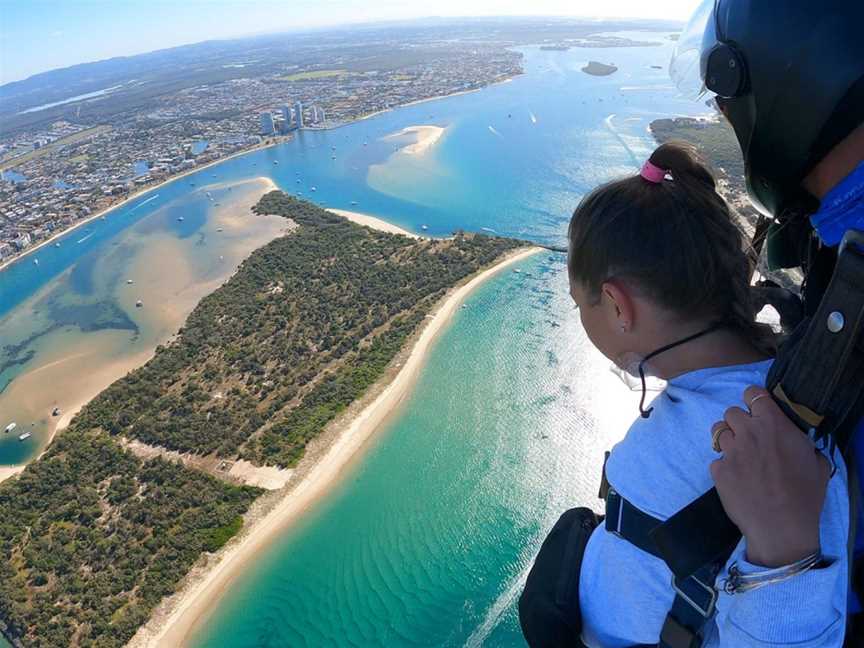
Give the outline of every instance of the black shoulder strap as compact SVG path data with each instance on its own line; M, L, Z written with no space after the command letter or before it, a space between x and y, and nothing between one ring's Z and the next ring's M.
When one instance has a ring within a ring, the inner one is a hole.
M682 542L679 550L690 555L690 562L701 561L700 565L689 574L679 578L674 569L671 585L675 592L673 604L665 620L658 646L662 648L697 648L702 645L705 627L714 616L717 593L713 583L724 566L734 544L725 555L717 555L711 560L703 560L702 548ZM654 538L654 531L662 525L662 521L642 511L633 505L610 486L607 491L605 525L607 531L629 542L641 550L664 560L663 553Z
M816 311L781 349L769 375L767 387L783 410L805 432L815 427L820 438L830 437L844 450L850 432L857 420L849 421L860 413L859 403L864 395L864 280L864 233L850 232L842 244L831 279Z

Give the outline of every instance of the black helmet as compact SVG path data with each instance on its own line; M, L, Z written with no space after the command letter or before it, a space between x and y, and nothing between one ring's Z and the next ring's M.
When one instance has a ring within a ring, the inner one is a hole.
M774 216L801 193L800 183L815 165L864 120L864 0L705 0L680 37L669 71L681 90L694 89L700 94L715 93L718 106L733 126L745 159L747 184L751 198L760 210Z

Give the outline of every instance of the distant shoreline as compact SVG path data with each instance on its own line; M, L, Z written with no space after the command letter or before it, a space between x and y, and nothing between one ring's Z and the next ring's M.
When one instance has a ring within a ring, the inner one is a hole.
M276 146L291 140L285 140L266 144L260 144L248 149L244 149L173 176L162 181L154 186L148 186L134 192L119 202L104 208L98 212L75 222L69 227L54 234L50 237L27 249L14 257L0 263L0 273L9 266L22 260L29 255L48 245L57 239L102 216L108 216L111 212L124 206L130 202L150 192L158 190L168 184L236 157Z
M143 188L131 194L121 201L105 208L94 214L76 222L69 227L57 233L7 260L0 262L0 273L13 264L21 260L68 233L100 217L109 215L111 211L118 209L131 201L160 188L174 181L203 170L233 158L287 143L292 139L287 139L267 144L260 144L212 161L206 164L170 177L156 185ZM333 130L395 110L427 102L449 98L461 95L480 91L490 87L512 81L515 76L476 88L433 97L424 98L371 113L338 125ZM311 130L331 130L328 128Z
M292 481L269 502L269 507L247 523L240 535L203 565L193 569L178 593L165 600L128 644L129 648L161 648L186 645L205 619L217 606L229 585L246 570L251 563L299 517L338 484L348 468L361 457L364 447L397 411L400 405L411 392L433 344L467 296L484 282L507 267L543 250L537 246L515 250L461 284L451 288L427 316L422 327L391 363L387 372L346 415L325 432L317 460L310 458L296 481Z

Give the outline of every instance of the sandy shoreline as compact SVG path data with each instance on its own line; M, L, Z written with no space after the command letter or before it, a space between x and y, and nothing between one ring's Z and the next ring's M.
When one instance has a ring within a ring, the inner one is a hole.
M540 248L519 249L449 292L435 308L408 351L406 359L390 382L380 389L374 399L345 425L319 461L313 465L301 480L288 486L277 503L264 515L248 523L245 529L204 567L193 571L177 594L166 600L129 643L129 648L185 646L196 628L217 605L223 592L234 579L243 573L247 566L299 516L332 488L359 453L409 393L416 381L432 345L466 297L482 283L506 267L538 252Z
M120 340L120 347L126 344L126 334L118 331L105 331L95 334L88 340L75 340L71 349L60 354L43 349L39 353L47 353L49 358L16 378L10 385L10 391L0 396L0 403L6 398L18 403L28 400L28 394L36 401L35 410L49 412L53 406L60 406L62 415L56 419L48 417L49 426L40 451L25 463L0 466L0 482L22 472L26 466L41 457L57 434L65 429L79 410L116 380L147 362L152 356L157 345L164 342L174 334L200 299L214 290L226 277L220 276L207 282L196 281L186 285L164 286L166 294L171 294L176 301L169 308L167 300L162 308L148 311L162 318L160 322L163 330L148 348L136 353L105 361L100 359L95 367L87 364L87 359L101 354L101 346L108 338ZM240 187L248 185L253 188L238 192L237 198L217 211L212 218L228 231L242 226L242 220L261 196L276 188L275 184L266 176L234 184ZM68 384L71 375L78 376L73 386L63 390L56 400L46 392L46 384ZM134 308L135 295L127 295L124 309L138 317L143 315ZM239 254L238 263L272 237L268 234L266 238L252 242L253 249ZM183 269L171 266L169 273L175 281ZM139 272L131 271L137 276L145 277L146 271L142 268ZM181 253L166 258L182 258ZM147 279L142 279L137 285L144 285Z
M400 234L412 238L420 238L418 235L381 219L361 213L347 210L331 208L326 210L343 217L357 224L381 231L396 234Z
M259 145L230 154L166 179L158 184L141 188L119 202L111 205L87 217L76 222L69 227L58 232L50 237L27 249L20 254L0 263L0 273L12 264L22 260L29 255L52 243L57 239L102 216L108 216L111 212L124 206L130 202L173 182L236 157L282 144L288 139L271 143Z

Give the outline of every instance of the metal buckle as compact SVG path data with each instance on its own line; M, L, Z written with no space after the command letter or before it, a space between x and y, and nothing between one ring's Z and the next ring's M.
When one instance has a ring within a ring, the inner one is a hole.
M607 493L607 504L612 501L617 497L617 515L614 521L614 528L609 528L607 525L607 531L620 538L624 539L621 532L623 517L624 498L612 487L610 486ZM607 521L608 519L608 509L607 511Z
M680 597L706 619L712 616L714 612L718 594L715 588L704 583L693 575L684 580L691 580L696 582L709 596L709 601L707 607L702 607L680 588L677 583L677 579L673 575L672 582L672 586L677 595Z

